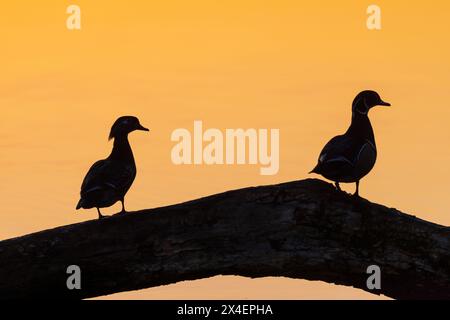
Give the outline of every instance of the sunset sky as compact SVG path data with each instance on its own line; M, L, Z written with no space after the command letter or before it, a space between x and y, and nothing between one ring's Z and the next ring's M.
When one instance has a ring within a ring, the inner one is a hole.
M236 1L155 1L53 0L31 1L17 0L2 3L0 10L0 37L2 45L0 56L0 188L2 195L0 217L0 240L41 230L96 218L95 210L75 211L82 179L92 163L107 156L112 146L107 139L111 124L120 115L136 115L151 133L135 132L130 137L139 173L126 199L128 211L172 204L236 188L277 183L307 178L324 144L332 137L345 131L350 121L352 99L362 89L375 89L393 108L374 108L370 114L379 150L376 167L361 183L360 192L363 197L440 224L449 226L450 154L450 44L448 40L450 3L446 1L283 1ZM178 128L193 130L193 120L202 120L204 128L259 128L280 130L280 170L276 176L260 176L259 165L174 165L171 160L171 133ZM111 298L153 299L164 298L226 298L351 299L378 298L359 290L317 282L281 278L249 279L238 277L217 277L115 295ZM374 2L382 9L382 31L369 31L366 27L366 8ZM81 7L81 30L68 30L66 9L71 3ZM121 209L118 204L104 212L112 213ZM345 190L353 192L354 185L344 185Z

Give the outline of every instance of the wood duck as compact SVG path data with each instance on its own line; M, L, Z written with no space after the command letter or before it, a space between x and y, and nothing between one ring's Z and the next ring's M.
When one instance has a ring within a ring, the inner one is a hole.
M334 137L327 143L321 152L316 167L309 173L316 173L321 175L327 179L334 181L337 189L341 191L339 183L356 183L356 189L355 196L359 196L359 181L370 172L376 163L377 152L374 134L368 115L369 110L375 106L390 106L390 104L383 101L375 91L366 90L358 94L354 100L352 106L352 117L351 124L345 134Z
M108 158L95 162L89 170L82 183L80 195L81 197L75 209L85 208L83 209L97 208L98 215L99 219L103 217L99 209L114 205L117 201L121 201L122 205L122 213L126 212L124 202L124 197L134 181L136 174L136 167L131 147L128 140L128 134L136 130L150 131L141 125L137 117L130 116L122 116L115 121L110 131L109 140L114 139L114 145L111 153Z

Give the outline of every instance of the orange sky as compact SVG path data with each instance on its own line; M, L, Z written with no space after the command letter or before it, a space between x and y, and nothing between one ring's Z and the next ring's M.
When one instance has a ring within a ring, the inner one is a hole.
M95 211L74 212L80 185L85 172L94 161L107 156L111 147L107 137L110 126L119 115L134 114L152 130L150 134L136 133L131 138L138 167L138 176L127 197L128 209L133 210L170 204L244 186L267 184L306 178L325 142L346 129L350 119L350 105L356 93L363 89L375 89L394 107L373 109L370 115L376 136L379 155L375 169L361 182L361 195L369 199L444 225L450 225L448 195L450 176L449 124L450 110L450 45L445 35L450 29L448 1L375 1L382 8L382 31L368 31L365 25L368 2L360 1L226 1L78 1L45 0L37 2L19 0L2 4L0 24L1 53L0 94L0 157L2 201L0 216L0 238L4 239L52 227L96 218ZM170 133L177 128L192 128L193 120L202 120L205 128L280 128L280 172L274 176L259 176L259 166L174 166L170 159ZM366 298L371 296L357 290L315 282L273 278L253 280L230 277L219 277L135 292L118 294L114 298ZM66 27L66 7L74 2L82 8L82 31L69 31ZM106 212L118 211L117 205Z

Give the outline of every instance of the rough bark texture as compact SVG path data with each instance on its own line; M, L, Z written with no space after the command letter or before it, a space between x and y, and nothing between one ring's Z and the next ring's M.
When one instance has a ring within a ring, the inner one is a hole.
M450 229L400 212L335 190L332 185L318 180L305 180L278 185L249 188L224 193L172 206L129 213L108 218L60 227L0 242L0 298L85 298L219 275L238 275L250 277L279 276L324 281L353 287L399 299L450 299ZM82 290L68 290L66 286L66 268L73 264L80 266L82 273ZM377 264L382 272L381 291L373 292L366 288L367 266Z

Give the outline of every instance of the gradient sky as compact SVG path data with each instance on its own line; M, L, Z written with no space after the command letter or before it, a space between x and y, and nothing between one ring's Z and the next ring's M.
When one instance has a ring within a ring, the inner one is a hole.
M333 136L346 130L350 120L351 101L363 89L376 89L393 107L372 110L370 116L375 132L379 154L375 168L361 183L361 196L443 225L450 225L448 197L450 176L448 143L450 136L450 45L448 40L450 3L446 1L375 1L382 8L382 31L369 31L366 27L366 8L373 2L357 1L173 1L70 1L44 0L37 2L19 0L2 3L0 23L1 54L0 67L0 156L2 203L0 214L0 238L4 239L40 230L95 218L95 210L75 212L81 182L91 163L108 155L112 144L107 141L110 126L119 115L133 114L152 130L149 134L138 132L131 137L139 174L127 197L128 210L135 210L171 204L231 189L307 178L324 144ZM170 133L177 128L192 128L193 120L202 120L205 128L280 128L280 172L274 176L259 176L259 166L174 166L170 159ZM238 277L218 277L134 292L112 295L117 298L375 298L358 290L316 282L278 278L252 280ZM71 4L80 5L82 14L82 31L69 31L66 27L66 7ZM113 213L121 207L116 206L105 212ZM345 186L346 190L353 191L354 186Z

